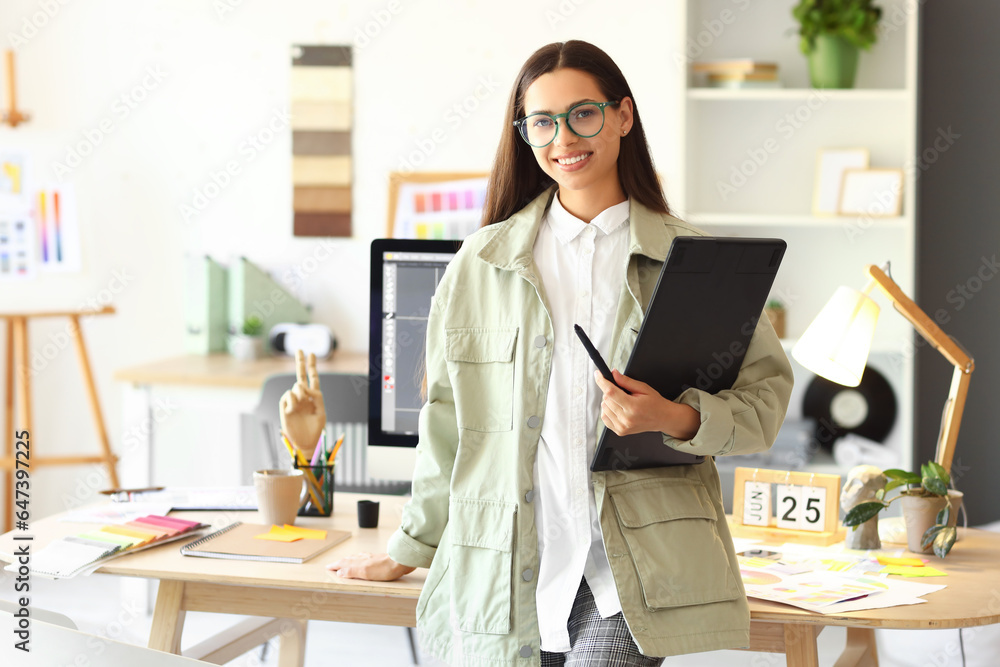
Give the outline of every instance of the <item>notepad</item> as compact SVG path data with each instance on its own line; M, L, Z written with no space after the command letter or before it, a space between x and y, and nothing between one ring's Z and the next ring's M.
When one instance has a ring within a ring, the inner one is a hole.
M183 555L224 559L261 561L291 563L302 563L349 538L352 534L346 531L328 530L325 540L303 539L292 542L281 542L270 540L256 539L257 536L269 532L272 526L236 522L224 528L182 547L180 551Z

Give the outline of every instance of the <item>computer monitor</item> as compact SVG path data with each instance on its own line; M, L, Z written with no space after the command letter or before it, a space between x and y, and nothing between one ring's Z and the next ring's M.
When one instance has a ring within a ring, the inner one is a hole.
M461 245L461 241L400 239L375 239L371 246L371 294L370 299L368 473L374 479L411 480L418 434L418 414L424 402L422 383L425 367L425 333L432 297L449 263Z

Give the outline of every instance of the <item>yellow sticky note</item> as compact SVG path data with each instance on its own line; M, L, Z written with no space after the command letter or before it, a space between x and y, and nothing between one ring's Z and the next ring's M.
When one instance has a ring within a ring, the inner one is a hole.
M326 539L327 531L320 529L311 529L285 524L283 529L291 534L294 534L304 539L317 539L321 540Z
M880 564L890 566L901 566L920 567L924 566L925 561L918 558L904 557L893 557L880 555L876 557Z
M918 567L901 565L888 565L880 571L885 573L910 577L922 577L945 576L948 574L931 566L922 566Z
M263 539L282 542L292 542L302 539L302 536L289 531L281 527L275 525L271 527L269 532L260 534L255 536L256 539Z

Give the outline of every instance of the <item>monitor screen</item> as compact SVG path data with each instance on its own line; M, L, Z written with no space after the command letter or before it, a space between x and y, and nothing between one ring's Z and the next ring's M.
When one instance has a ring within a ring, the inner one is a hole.
M416 446L418 437L418 414L424 402L422 383L425 367L425 334L432 297L448 264L461 244L456 241L398 239L378 239L372 242L369 362L369 445L396 446Z

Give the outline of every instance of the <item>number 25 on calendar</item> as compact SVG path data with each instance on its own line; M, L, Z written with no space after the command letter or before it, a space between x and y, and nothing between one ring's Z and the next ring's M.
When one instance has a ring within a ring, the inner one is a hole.
M826 489L821 487L780 484L776 486L776 522L778 527L800 530L823 531L825 522Z

